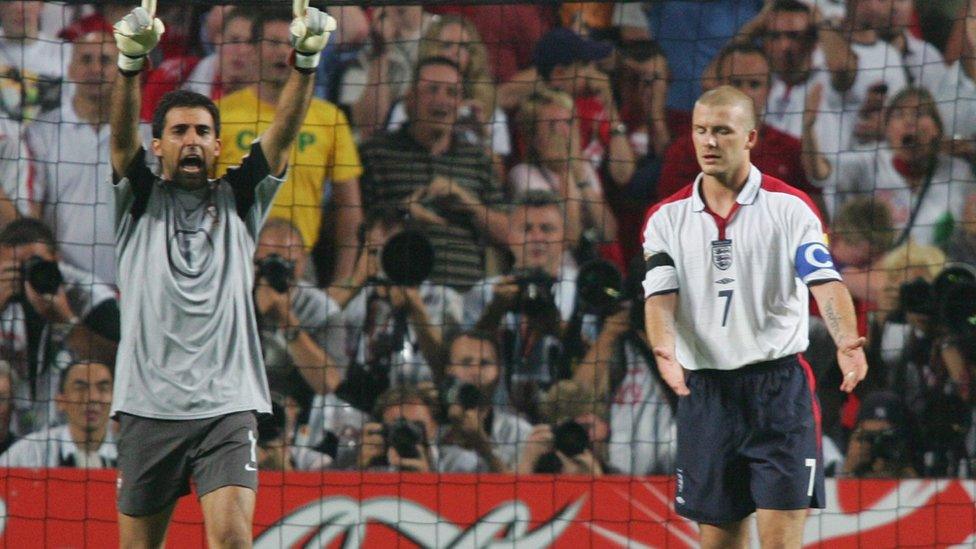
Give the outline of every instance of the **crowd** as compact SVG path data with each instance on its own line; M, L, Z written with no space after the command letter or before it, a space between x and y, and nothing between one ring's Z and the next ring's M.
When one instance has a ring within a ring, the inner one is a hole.
M323 7L340 22L319 66L318 87L253 259L258 283L253 292L275 413L261 419L258 462L263 469L616 474L640 475L673 473L677 397L660 378L644 328L640 235L646 209L692 182L699 171L692 144L690 109L701 92L726 84L745 92L757 106L759 141L751 156L758 169L806 192L823 212L834 258L856 300L861 334L868 337L870 374L853 395L842 393L830 336L814 311L807 357L816 376L828 473L838 476L976 476L976 0L946 1L946 31L924 24L912 0L716 0L708 2L675 1L455 6ZM110 181L108 106L117 53L110 26L129 6L8 1L0 7L0 466L114 467L116 455L109 410L120 321L117 300L114 220L119 210ZM183 87L209 96L219 105L221 149L217 175L238 164L271 121L289 71L289 11L200 4L159 7L167 31L142 84L145 139L151 138L153 108L165 92ZM200 235L174 235L174 245Z

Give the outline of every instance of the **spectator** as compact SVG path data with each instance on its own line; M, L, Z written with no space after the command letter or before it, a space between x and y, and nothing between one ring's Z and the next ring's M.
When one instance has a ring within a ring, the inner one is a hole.
M115 200L113 190L105 183L110 180L108 106L112 86L118 72L115 62L118 52L112 34L98 31L82 35L75 40L67 73L70 82L60 108L48 112L27 127L26 139L33 156L33 177L28 177L17 191L18 205L22 213L42 219L52 228L65 260L84 271L90 272L103 282L114 286L116 277L114 216Z
M497 167L501 169L503 159L511 153L511 143L506 113L495 105L496 94L493 78L489 71L487 50L472 23L458 16L444 15L429 25L420 44L419 59L441 56L454 61L461 70L463 86L463 98L460 104L457 125L455 129L459 139L484 147L491 154ZM403 101L398 99L393 106L388 117L387 130L395 131L408 119Z
M324 222L323 217L326 180L332 184L328 188L334 220L328 223L329 230L322 234L333 253L330 272L320 273L323 278L340 280L352 274L356 255L356 230L362 219L359 180L362 169L345 115L335 105L319 99L313 98L290 160L291 169L284 185L279 189L269 216L286 218L300 231L306 249L310 250L319 238ZM271 125L275 112L275 107L291 71L288 60L291 51L289 25L292 19L290 10L267 9L257 27L260 32L260 82L222 98L219 103L222 126L221 135L224 146L219 159L219 172L238 164L249 151L252 140Z
M418 60L419 41L434 17L424 12L423 6L392 5L375 8L371 16L369 38L365 46L355 60L342 74L338 102L349 109L353 122L359 133L359 139L363 141L381 132L393 104L407 93L411 84L410 79Z
M934 45L912 34L911 29L915 15L914 0L886 0L891 5L886 9L890 11L890 26L880 30L881 37L899 52L906 72L907 85L921 87L931 92L936 89L945 76L946 64L942 54Z
M390 389L378 399L374 416L378 422L368 423L364 426L359 448L358 466L363 469L377 469L397 471L434 472L488 472L488 466L476 453L451 444L443 444L438 440L439 427L436 421L437 406L435 401L418 389L406 386Z
M539 393L556 381L562 361L564 327L571 319L576 308L576 283L578 270L574 264L565 261L566 238L563 212L557 197L546 193L529 193L512 214L510 250L514 256L513 270L508 274L488 277L469 290L464 299L464 327L499 334L503 368L503 382L496 394L496 403L504 404L510 399L517 410L532 421L537 418L537 401Z
M19 380L9 364L6 360L0 360L0 455L6 452L17 439L16 435L11 431L11 422L13 414L14 400L14 392Z
M496 472L505 471L514 472L526 439L533 426L507 406L496 405L495 395L501 381L501 367L497 345L490 335L476 332L461 332L445 342L444 379L440 395L445 409L445 414L451 423L442 441L452 441L461 447L474 451ZM477 389L477 398L472 399L470 393L465 396L466 386Z
M598 478L609 472L606 462L606 449L609 432L604 403L597 400L592 391L574 381L564 380L553 385L543 399L543 415L545 422L533 427L520 461L518 471L522 474L545 473L549 474L584 475Z
M534 63L542 85L567 93L574 98L576 115L579 121L580 145L583 157L591 162L594 168L604 171L614 185L621 186L629 182L634 170L634 155L628 138L629 134L626 126L621 120L618 107L608 76L594 63L609 56L613 49L607 44L596 42L582 37L568 29L560 28L549 32L536 44L533 55Z
M664 155L671 142L671 134L667 124L666 101L670 71L663 52L656 42L645 40L628 43L622 49L623 58L621 74L621 116L630 130L630 139L636 160L635 172L625 188L607 187L607 198L619 225L618 236L626 265L634 257L640 254L640 225L649 206L663 197L658 194L658 187Z
M976 19L971 15L976 14L976 0L969 0L961 5L945 49L947 66L943 79L935 89L931 89L938 103L939 109L945 123L946 135L952 138L952 154L963 156L971 162L976 158L976 145L972 142L976 132L976 74Z
M899 52L882 39L882 33L891 27L892 10L890 1L862 0L847 0L847 15L841 26L844 36L849 37L851 51L857 56L858 62L855 81L851 87L842 94L829 87L825 88L817 124L828 124L817 132L828 143L837 143L837 148L830 147L830 152L843 151L859 148L875 148L876 142L882 138L882 117L884 104L908 84L906 70Z
M486 46L494 80L501 83L520 78L519 72L529 68L532 62L533 47L544 34L558 23L556 9L549 5L525 3L527 4L504 4L454 5L432 6L428 9L432 12L443 14L451 13L465 18L473 23ZM534 79L534 74L527 78Z
M605 413L600 419L608 426L609 434L603 445L607 453L601 454L612 467L623 474L642 476L656 474L673 474L677 439L674 419L677 397L660 376L644 331L642 299L635 299L604 319L600 331L574 373L573 380L582 387L592 387L596 401L601 403Z
M501 202L501 193L494 178L490 159L482 147L474 146L457 139L454 130L462 97L462 79L457 64L447 58L435 57L420 61L413 75L413 82L404 99L409 122L397 131L375 136L360 147L364 167L363 184L363 202L373 207L399 207L421 226L432 242L437 256L431 282L464 291L485 275L485 248L487 244L500 244L507 241L508 215L496 206Z
M41 112L54 108L59 104L61 83L64 72L64 62L70 58L70 50L62 50L62 45L55 35L58 29L42 29L40 25L40 15L43 8L43 1L0 1L0 72L6 80L4 98L1 106L4 116L18 120L31 119Z
M217 100L255 82L253 62L258 53L254 39L255 16L253 11L242 8L225 9L225 6L215 6L210 12L225 12L221 19L222 23L215 34L207 37L213 43L214 51L204 57L182 56L167 59L147 75L143 89L142 120L151 121L153 111L164 94L176 88L187 89Z
M398 257L419 263L425 260L404 250L390 251L388 245L395 236L409 230L411 234L419 233L413 225L407 225L390 209L381 208L370 212L364 225L361 262L365 264L365 272L352 282L351 293L356 294L344 305L343 316L347 330L347 354L352 365L339 392L340 397L364 410L371 410L377 396L390 386L415 385L433 380L431 366L438 358L445 333L460 322L462 301L456 291L427 279L415 285L412 281L398 283L398 272L388 272L385 267L390 261L380 262L384 256ZM410 265L398 265L400 271L408 269Z
M110 366L99 361L80 360L70 364L61 373L56 400L57 408L63 412L67 422L60 426L45 428L27 435L12 445L0 458L0 464L5 467L32 467L114 468L117 458L116 446L112 430L108 428L109 410L112 399L113 374Z
M849 199L867 194L886 204L890 211L894 227L898 232L895 243L904 242L909 236L920 245L946 245L956 223L961 220L967 197L976 192L976 177L965 162L939 151L939 146L943 133L942 122L931 95L921 88L907 88L893 96L885 115L885 132L887 147L872 151L849 151L826 163L826 169L813 174L823 187L828 209L832 214Z
M849 442L843 466L844 475L860 478L910 478L919 476L913 467L915 448L912 431L912 420L909 412L901 402L896 394L888 391L880 391L869 394L863 401L857 416L857 423Z
M801 155L800 141L776 129L761 120L766 107L770 82L770 68L765 53L757 47L745 44L732 46L721 53L717 61L718 73L721 83L730 85L743 92L753 100L760 122L757 126L759 133L757 145L751 150L750 157L759 170L786 181L807 193L816 196L819 190L809 184L800 161ZM670 196L693 181L699 170L692 141L692 135L689 127L668 148L658 186L658 195L663 198Z
M615 220L604 199L598 176L593 168L581 155L577 121L572 98L565 93L544 88L531 96L522 104L517 118L521 141L526 145L525 161L513 167L508 176L509 191L513 200L520 201L530 192L548 192L558 196L565 210L566 237L576 250L584 233L597 244L616 241L617 228Z
M22 189L28 188L28 184L32 177L29 152L26 141L23 136L21 122L0 116L0 229L21 215L17 206L17 199Z
M342 379L342 369L346 364L340 306L325 292L302 280L301 276L309 259L297 229L287 219L273 218L266 222L261 232L255 253L256 285L254 292L255 308L258 314L263 356L270 389L277 393L294 399L307 416L314 397L334 392Z
M832 256L855 300L857 309L857 301L869 301L872 278L878 274L871 271L877 261L892 248L895 235L892 226L890 211L885 204L869 196L850 199L837 213L832 222L830 239Z
M72 355L96 356L103 361L110 361L119 338L120 326L118 305L111 290L92 275L60 261L52 231L41 220L22 218L11 223L0 232L0 317L5 327L0 345L0 355L9 362L23 382L16 389L16 433L21 434L56 424L60 411L53 399L57 391L58 372Z
M798 0L776 0L767 4L756 17L742 28L735 40L739 42L752 42L759 39L771 65L771 83L763 122L799 140L802 136L802 119L807 99L815 85L843 95L853 84L857 76L858 56L853 54L849 43L833 20L825 19L819 9L812 9L808 3ZM838 140L827 122L818 125L822 142L833 144ZM822 109L819 99L812 106L814 110Z
M672 84L669 88L667 102L670 129L673 136L681 133L691 124L691 110L701 91L700 79L707 66L743 25L754 17L764 5L763 0L716 0L705 3L689 0L652 3L648 11L651 37L658 41L664 51L672 71Z

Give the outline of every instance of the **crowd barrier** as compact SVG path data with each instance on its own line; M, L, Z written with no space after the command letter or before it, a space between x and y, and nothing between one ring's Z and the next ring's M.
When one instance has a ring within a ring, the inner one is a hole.
M674 514L671 502L673 480L666 477L609 477L595 480L587 477L365 473L276 473L262 473L254 521L255 548L467 547L635 547L698 547L697 526ZM973 546L976 542L976 481L946 480L827 480L827 509L813 512L807 523L804 539L806 547L918 547ZM0 469L0 547L112 547L118 545L115 504L115 471L66 469ZM167 547L204 547L205 536L200 505L189 496L176 507Z

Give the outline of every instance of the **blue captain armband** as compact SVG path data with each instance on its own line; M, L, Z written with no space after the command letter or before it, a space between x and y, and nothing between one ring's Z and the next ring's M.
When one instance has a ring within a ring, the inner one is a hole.
M821 242L811 242L800 246L796 252L795 261L796 274L806 283L809 276L819 273L820 275L815 277L816 279L831 278L841 279L837 271L827 246Z

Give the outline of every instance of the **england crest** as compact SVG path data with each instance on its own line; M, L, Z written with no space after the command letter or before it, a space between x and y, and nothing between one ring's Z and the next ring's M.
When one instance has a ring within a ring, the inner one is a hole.
M732 241L729 239L712 241L712 261L716 268L723 271L728 269L732 263L732 249L731 251Z

